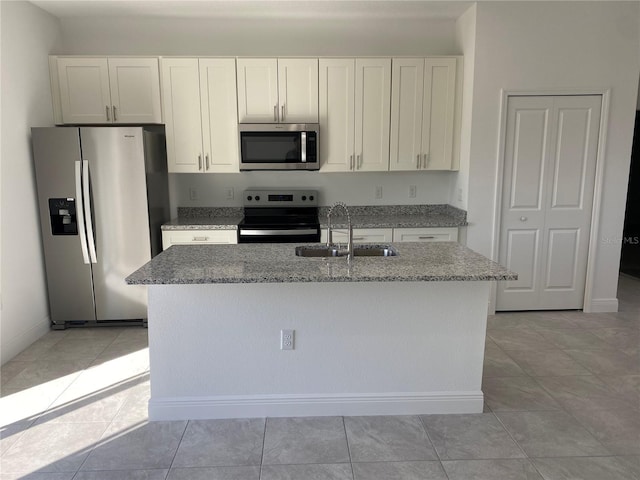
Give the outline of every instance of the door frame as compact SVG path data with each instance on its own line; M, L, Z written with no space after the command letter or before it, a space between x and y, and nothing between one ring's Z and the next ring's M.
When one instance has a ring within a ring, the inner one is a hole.
M494 206L494 218L493 243L492 259L497 262L499 258L500 242L502 202L504 173L506 133L509 97L522 96L573 96L598 95L602 97L600 124L596 157L596 171L592 207L590 231L584 294L583 311L587 313L603 311L610 311L611 305L608 303L599 307L593 304L593 286L595 279L595 260L599 234L599 223L601 212L602 193L604 176L604 163L609 115L610 88L576 88L574 89L525 90L500 89L500 109L498 143L498 154L495 179ZM492 282L490 308L490 313L495 313L497 298L497 282Z

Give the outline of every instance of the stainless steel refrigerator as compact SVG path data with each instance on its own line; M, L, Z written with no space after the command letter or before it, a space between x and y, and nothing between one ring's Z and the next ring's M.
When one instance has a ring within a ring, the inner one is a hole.
M146 287L127 285L123 279L162 251L161 225L170 218L164 126L142 127L60 127L32 128L32 139L51 320L55 329L80 325L89 326L147 322Z

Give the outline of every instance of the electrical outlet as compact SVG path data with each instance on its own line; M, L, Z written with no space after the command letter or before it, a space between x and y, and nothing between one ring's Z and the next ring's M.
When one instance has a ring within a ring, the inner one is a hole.
M234 188L232 187L227 187L226 190L226 199L229 200L233 200L234 198Z
M189 190L189 196L190 200L195 201L193 200L198 200L198 192L196 188L194 187L190 187Z
M283 329L281 332L281 342L280 346L281 350L294 350L294 342L295 330L287 330Z
M375 199L382 199L383 197L383 193L382 186L376 186L375 193Z
M417 193L417 186L415 185L410 185L409 188L409 198L415 198Z

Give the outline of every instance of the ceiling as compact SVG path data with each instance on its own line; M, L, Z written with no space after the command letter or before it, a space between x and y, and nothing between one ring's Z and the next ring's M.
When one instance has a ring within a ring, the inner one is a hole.
M190 18L334 18L458 18L473 2L461 0L438 1L424 0L182 0L31 0L32 3L59 18L82 17L141 17Z

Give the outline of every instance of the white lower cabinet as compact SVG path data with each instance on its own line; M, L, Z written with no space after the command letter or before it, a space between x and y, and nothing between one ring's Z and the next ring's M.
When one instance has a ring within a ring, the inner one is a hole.
M372 243L391 242L393 237L393 228L368 228L370 229L353 228L353 239L354 243ZM347 243L348 239L348 234L346 229L339 229L332 230L333 243ZM327 239L326 228L321 231L321 242L326 243Z
M393 229L393 242L426 242L449 241L458 241L458 227L447 227L445 228L397 228Z
M237 244L237 230L198 230L191 229L187 230L162 230L163 251L173 245L217 244Z

